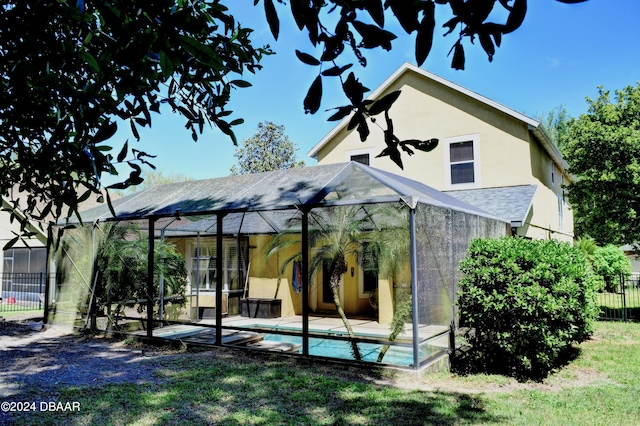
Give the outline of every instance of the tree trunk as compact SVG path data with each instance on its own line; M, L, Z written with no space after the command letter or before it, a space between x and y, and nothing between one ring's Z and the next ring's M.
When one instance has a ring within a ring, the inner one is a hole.
M354 339L355 337L353 330L348 319L345 314L342 306L340 301L339 292L339 286L340 278L342 274L335 270L335 268L331 275L331 287L333 299L338 313L341 318L350 338ZM359 361L363 359L362 358L357 342L350 340L351 347L354 358Z

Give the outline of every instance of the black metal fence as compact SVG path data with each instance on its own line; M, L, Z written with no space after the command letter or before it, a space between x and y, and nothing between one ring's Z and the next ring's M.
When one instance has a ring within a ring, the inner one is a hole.
M0 296L0 315L3 313L44 309L44 296L46 285L46 274L42 273L1 273Z
M628 277L620 277L619 281L613 286L609 286L608 291L598 293L598 302L600 309L600 320L628 321L640 321L640 274L634 274Z

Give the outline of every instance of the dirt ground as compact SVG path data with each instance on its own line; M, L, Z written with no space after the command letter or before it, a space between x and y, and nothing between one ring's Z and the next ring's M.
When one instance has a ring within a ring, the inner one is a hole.
M134 344L98 337L80 336L58 328L50 328L43 331L41 322L25 320L17 322L0 320L0 401L37 389L42 400L55 396L58 388L62 386L98 386L102 384L125 382L134 383L162 383L162 376L153 373L177 357L218 356L229 356L229 350L218 348L196 353L180 351L172 348ZM515 391L521 389L555 390L561 388L583 386L607 380L594 372L569 366L565 374L551 377L542 383L519 383L513 379L501 377L494 380L465 380L446 374L419 374L401 371L390 374L379 374L372 377L365 368L345 368L340 371L351 380L372 382L412 390L433 391L437 390L470 393ZM314 369L331 371L335 374L335 369L314 365ZM296 358L283 358L283 362L296 363Z

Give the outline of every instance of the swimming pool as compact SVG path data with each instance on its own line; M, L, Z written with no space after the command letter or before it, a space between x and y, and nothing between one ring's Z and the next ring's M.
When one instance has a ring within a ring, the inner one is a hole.
M350 343L346 341L316 338L309 337L309 354L315 356L319 356L351 360L353 360ZM402 366L409 366L413 364L413 352L411 347L391 346L383 359L383 363ZM375 362L383 345L382 344L362 343L358 344L362 357L362 361ZM274 334L265 334L264 340L269 341L296 344L302 345L302 336L297 336ZM302 353L301 347L298 353Z

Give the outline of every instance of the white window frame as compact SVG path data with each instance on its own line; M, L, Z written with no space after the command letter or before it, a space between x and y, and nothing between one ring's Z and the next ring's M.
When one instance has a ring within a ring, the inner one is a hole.
M481 187L480 135L478 134L470 134L442 139L442 143L444 154L445 188L450 190L457 189L473 189ZM450 145L454 143L467 142L472 142L473 150L474 182L452 184L451 180L451 168Z
M554 160L551 160L550 164L551 168L550 166L551 177L550 175L551 183L551 187L554 188L556 187L555 178L556 175L555 170L555 165L553 161Z
M351 160L352 162L351 157L357 155L369 155L369 166L373 167L374 166L376 149L374 148L364 148L366 149L349 150L345 152L345 161L350 162Z
M223 280L223 290L230 288L230 277L237 273L237 265L230 263L233 261L232 250L237 247L237 242L233 239L223 238L223 250L222 254L223 258L222 266ZM197 243L193 241L190 245L188 264L188 275L192 289L195 290L199 283L193 283L193 278L196 272L196 268L195 261L197 261ZM210 256L210 251L215 252L217 248L216 241L209 239L201 244L201 249L204 255L200 259L205 260L218 256ZM215 263L212 268L207 266L203 271L201 268L200 273L204 273L206 281L205 288L201 287L199 291L208 292L216 290L216 283L209 280L209 270L216 270ZM242 284L238 282L239 287ZM241 277L234 277L238 279Z
M560 231L564 231L564 203L562 194L557 194L558 202L558 220L559 226L558 230Z

